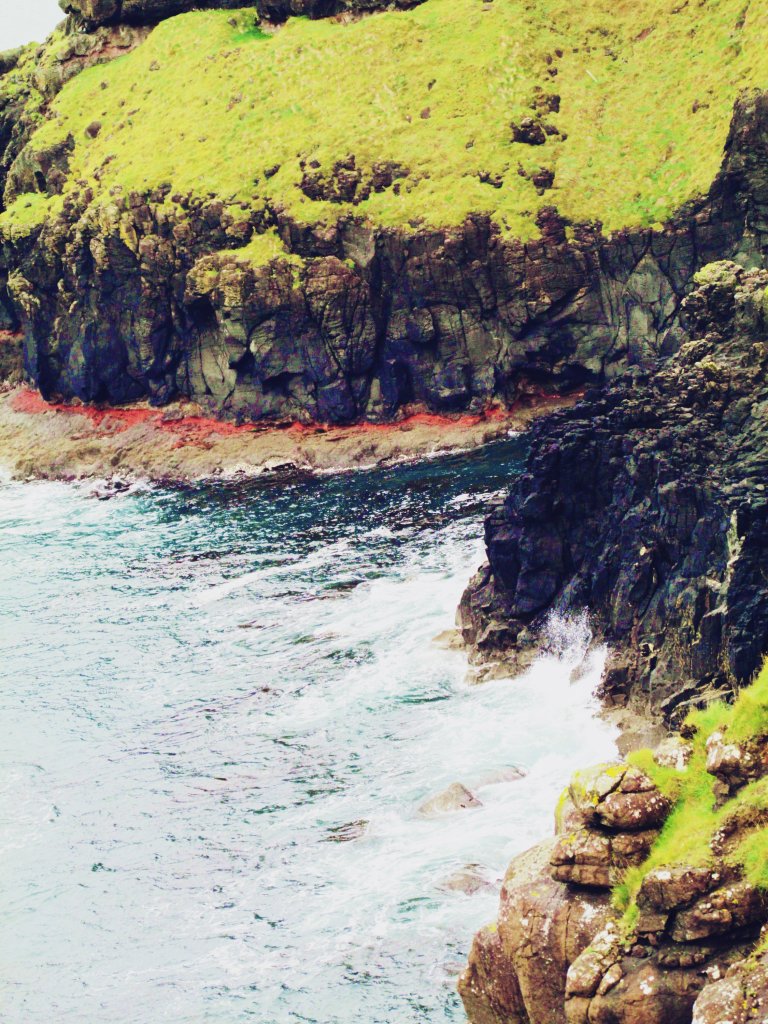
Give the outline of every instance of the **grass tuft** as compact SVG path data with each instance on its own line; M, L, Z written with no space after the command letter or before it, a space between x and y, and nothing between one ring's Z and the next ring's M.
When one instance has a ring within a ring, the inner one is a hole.
M679 865L706 866L716 860L710 844L714 836L730 819L737 819L742 837L727 855L728 862L741 869L745 878L755 886L768 889L768 829L764 826L768 813L768 776L748 784L717 810L713 790L714 778L706 770L706 741L715 732L724 732L726 741L739 743L768 736L768 663L760 672L753 684L740 692L732 706L718 701L689 715L686 723L693 731L691 759L682 771L655 764L651 750L633 753L628 759L648 774L663 792L676 801L649 856L641 866L629 869L613 893L614 906L624 913L623 926L629 932L637 915L636 898L643 880L650 871Z

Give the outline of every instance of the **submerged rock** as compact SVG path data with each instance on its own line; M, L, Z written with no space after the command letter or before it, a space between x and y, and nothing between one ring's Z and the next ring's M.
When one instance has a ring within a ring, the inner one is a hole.
M439 886L443 890L462 893L466 895L473 895L478 892L495 888L493 882L489 877L486 870L481 865L473 864L467 864L444 879Z
M365 819L360 819L337 826L332 827L328 829L323 841L336 843L351 842L361 839L366 835L370 822Z
M481 807L482 803L471 791L461 783L455 782L448 787L442 792L430 798L420 805L418 809L419 815L423 817L433 817L465 809Z

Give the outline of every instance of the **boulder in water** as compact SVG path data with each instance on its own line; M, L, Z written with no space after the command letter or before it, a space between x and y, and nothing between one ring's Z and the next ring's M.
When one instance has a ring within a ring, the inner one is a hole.
M471 863L465 865L445 878L439 885L440 889L453 892L458 892L468 895L473 895L478 892L495 888L492 881L487 877L485 869L480 865Z
M418 810L419 815L423 817L433 817L463 809L473 808L482 806L482 803L466 786L456 781L440 793L421 804Z

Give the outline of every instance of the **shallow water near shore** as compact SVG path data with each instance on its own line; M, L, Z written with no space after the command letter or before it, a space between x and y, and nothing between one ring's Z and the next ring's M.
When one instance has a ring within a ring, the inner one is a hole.
M451 626L462 589L482 558L482 519L487 504L521 467L526 441L516 437L477 451L389 469L273 484L141 491L104 502L89 498L89 488L47 483L0 484L0 636L3 664L0 807L1 1019L12 1024L157 1024L316 1022L320 1024L398 1024L465 1020L454 986L475 929L494 917L499 893L494 883L470 896L444 883L470 863L496 884L512 856L551 832L554 801L573 768L613 755L613 732L593 715L599 656L576 684L568 681L586 640L579 624L553 629L553 650L523 678L467 687L465 655L433 646L432 637ZM456 780L475 790L484 806L429 820L416 815L418 804ZM517 764L528 773L518 781L490 781Z

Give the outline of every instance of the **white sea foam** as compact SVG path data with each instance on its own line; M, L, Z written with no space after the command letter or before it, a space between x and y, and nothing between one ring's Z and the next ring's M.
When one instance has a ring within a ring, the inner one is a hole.
M592 694L604 652L595 650L571 683L572 670L591 648L584 621L552 623L550 648L522 678L466 687L464 654L436 649L430 638L452 625L461 590L482 556L482 521L444 515L499 487L509 472L501 462L495 481L483 460L481 487L460 480L430 498L429 475L415 484L378 476L221 497L151 492L118 502L94 502L61 485L11 485L0 492L0 634L3 655L0 813L7 884L0 895L6 926L14 938L0 969L6 1016L30 1024L80 1024L84 1021L261 1024L304 1020L327 1024L438 1024L461 1019L453 984L474 930L495 915L495 888L469 895L446 888L445 879L471 864L496 883L511 856L550 832L554 800L574 767L612 756L614 735L594 714ZM429 820L416 814L419 804L456 780L476 788L482 807ZM486 779L513 764L525 768L525 777L489 785Z

